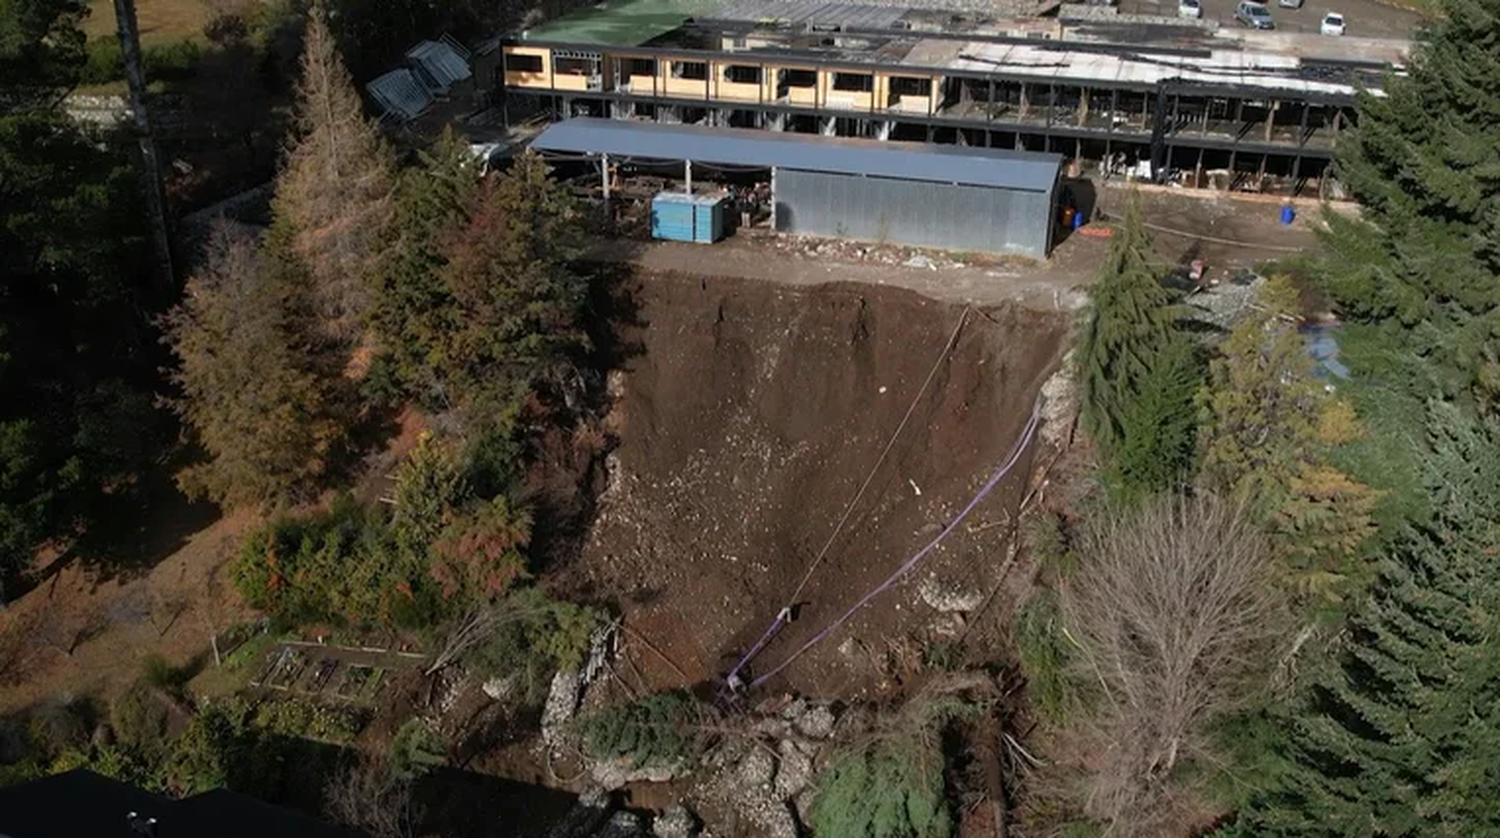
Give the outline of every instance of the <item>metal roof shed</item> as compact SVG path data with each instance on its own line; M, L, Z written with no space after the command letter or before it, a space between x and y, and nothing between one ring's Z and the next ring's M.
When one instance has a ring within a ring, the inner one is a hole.
M434 103L434 96L411 69L402 67L386 73L369 82L366 89L387 114L395 114L404 120L414 119Z
M413 64L423 84L435 95L445 95L452 85L470 78L471 72L467 57L451 44L443 41L422 41L406 53L407 57Z
M1057 187L1063 156L985 148L843 138L759 130L578 118L551 125L532 144L546 152L600 154L624 160L675 161L771 169L775 227L781 232L883 241L917 246L1021 254L1043 259L1050 250Z

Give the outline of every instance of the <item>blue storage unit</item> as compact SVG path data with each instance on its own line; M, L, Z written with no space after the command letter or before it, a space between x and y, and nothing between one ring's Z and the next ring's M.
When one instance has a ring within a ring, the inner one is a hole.
M651 234L654 239L706 243L716 242L724 236L724 198L720 196L703 196L672 192L662 192L653 198L651 206Z

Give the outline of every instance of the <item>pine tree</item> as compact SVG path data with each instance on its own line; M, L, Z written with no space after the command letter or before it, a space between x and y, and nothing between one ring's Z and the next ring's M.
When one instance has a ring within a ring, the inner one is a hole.
M1220 355L1210 362L1209 380L1201 393L1200 484L1215 491L1243 493L1255 502L1287 569L1288 581L1303 593L1336 600L1357 582L1356 553L1374 527L1371 516L1379 494L1331 466L1328 452L1358 436L1362 430L1348 403L1328 393L1313 375L1312 363L1288 314L1295 310L1295 292L1286 277L1272 277L1259 295L1262 313L1241 323L1220 346Z
M1127 495L1149 494L1164 490L1182 482L1192 468L1197 440L1196 400L1204 379L1204 369L1195 346L1182 338L1169 344L1141 382L1141 392L1131 399L1121 418L1122 436L1114 462L1114 475Z
M1360 222L1330 214L1331 291L1348 315L1405 327L1391 334L1439 361L1438 372L1449 393L1473 392L1485 409L1500 407L1500 198L1500 179L1495 176L1500 144L1500 0L1442 0L1403 75L1387 79L1383 96L1361 94L1358 127L1341 137L1337 150L1340 175L1363 208Z
M370 312L374 294L369 273L389 208L392 179L390 154L374 126L364 118L362 102L341 59L321 4L314 3L309 13L300 78L297 82L293 140L277 183L273 209L275 216L290 227L294 252L311 268L324 331L350 343L356 342Z
M579 213L565 189L550 179L548 168L538 155L528 153L517 159L509 171L486 180L476 193L468 222L446 242L443 281L457 307L433 354L435 373L469 405L486 404L488 412L514 406L528 389L541 383L560 383L574 356L590 344L581 318L587 301L588 279L575 273L570 264L582 236Z
M1337 666L1317 683L1285 724L1284 768L1221 834L1225 838L1451 838L1500 835L1500 635L1495 632L1500 602L1500 428L1467 422L1450 404L1436 404L1431 411L1432 450L1428 462L1437 515L1433 520L1408 526L1379 561L1379 580L1353 621L1347 646Z
M430 408L451 408L457 395L446 391L441 369L444 336L456 325L460 312L440 273L446 262L443 245L455 229L465 225L473 196L480 183L472 153L463 139L449 129L434 147L422 153L420 166L403 173L398 182L392 210L375 270L377 297L374 321L383 348L403 386Z
M306 494L326 472L344 439L336 377L320 368L320 353L304 339L307 275L279 227L270 231L263 254L247 233L222 228L215 233L203 270L188 283L185 301L166 318L167 340L181 363L175 377L183 393L173 404L208 453L209 459L184 471L179 480L184 491L228 505L282 501Z
M1202 395L1203 417L1201 441L1203 482L1218 491L1241 489L1254 493L1282 488L1310 457L1316 438L1320 408L1327 402L1326 395L1312 374L1313 367L1284 302L1291 283L1284 277L1272 277L1258 297L1263 312L1240 323L1220 345L1219 355L1210 362L1209 382Z
M1158 270L1151 265L1151 240L1145 229L1137 199L1132 196L1091 295L1092 301L1086 312L1078 341L1077 364L1084 391L1082 417L1086 430L1106 452L1116 450L1124 437L1125 414L1132 399L1140 392L1160 353L1175 339L1178 314L1170 291L1160 284Z

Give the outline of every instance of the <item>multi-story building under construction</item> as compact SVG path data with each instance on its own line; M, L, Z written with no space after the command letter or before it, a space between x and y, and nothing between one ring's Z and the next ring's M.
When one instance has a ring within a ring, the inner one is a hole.
M1008 20L963 13L807 0L730 0L717 5L694 0L616 0L480 46L473 59L476 83L515 116L540 110L560 119L577 116L752 128L823 135L992 147L1061 153L1075 168L1204 186L1324 195L1335 140L1355 119L1355 97L1361 88L1378 95L1384 74L1398 68L1408 45L1403 41L1229 29L1193 20L1071 19L1054 4Z

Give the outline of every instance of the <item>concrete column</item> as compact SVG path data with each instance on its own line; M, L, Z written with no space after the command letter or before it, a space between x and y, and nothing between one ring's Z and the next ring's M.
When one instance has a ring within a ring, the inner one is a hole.
M692 164L691 160L685 160L685 192L688 194L692 194Z
M611 196L611 186L608 154L601 154L602 192L605 201L608 202Z
M1266 142L1271 143L1276 114L1280 106L1280 100L1272 100L1267 117L1267 123L1265 127L1264 136Z

